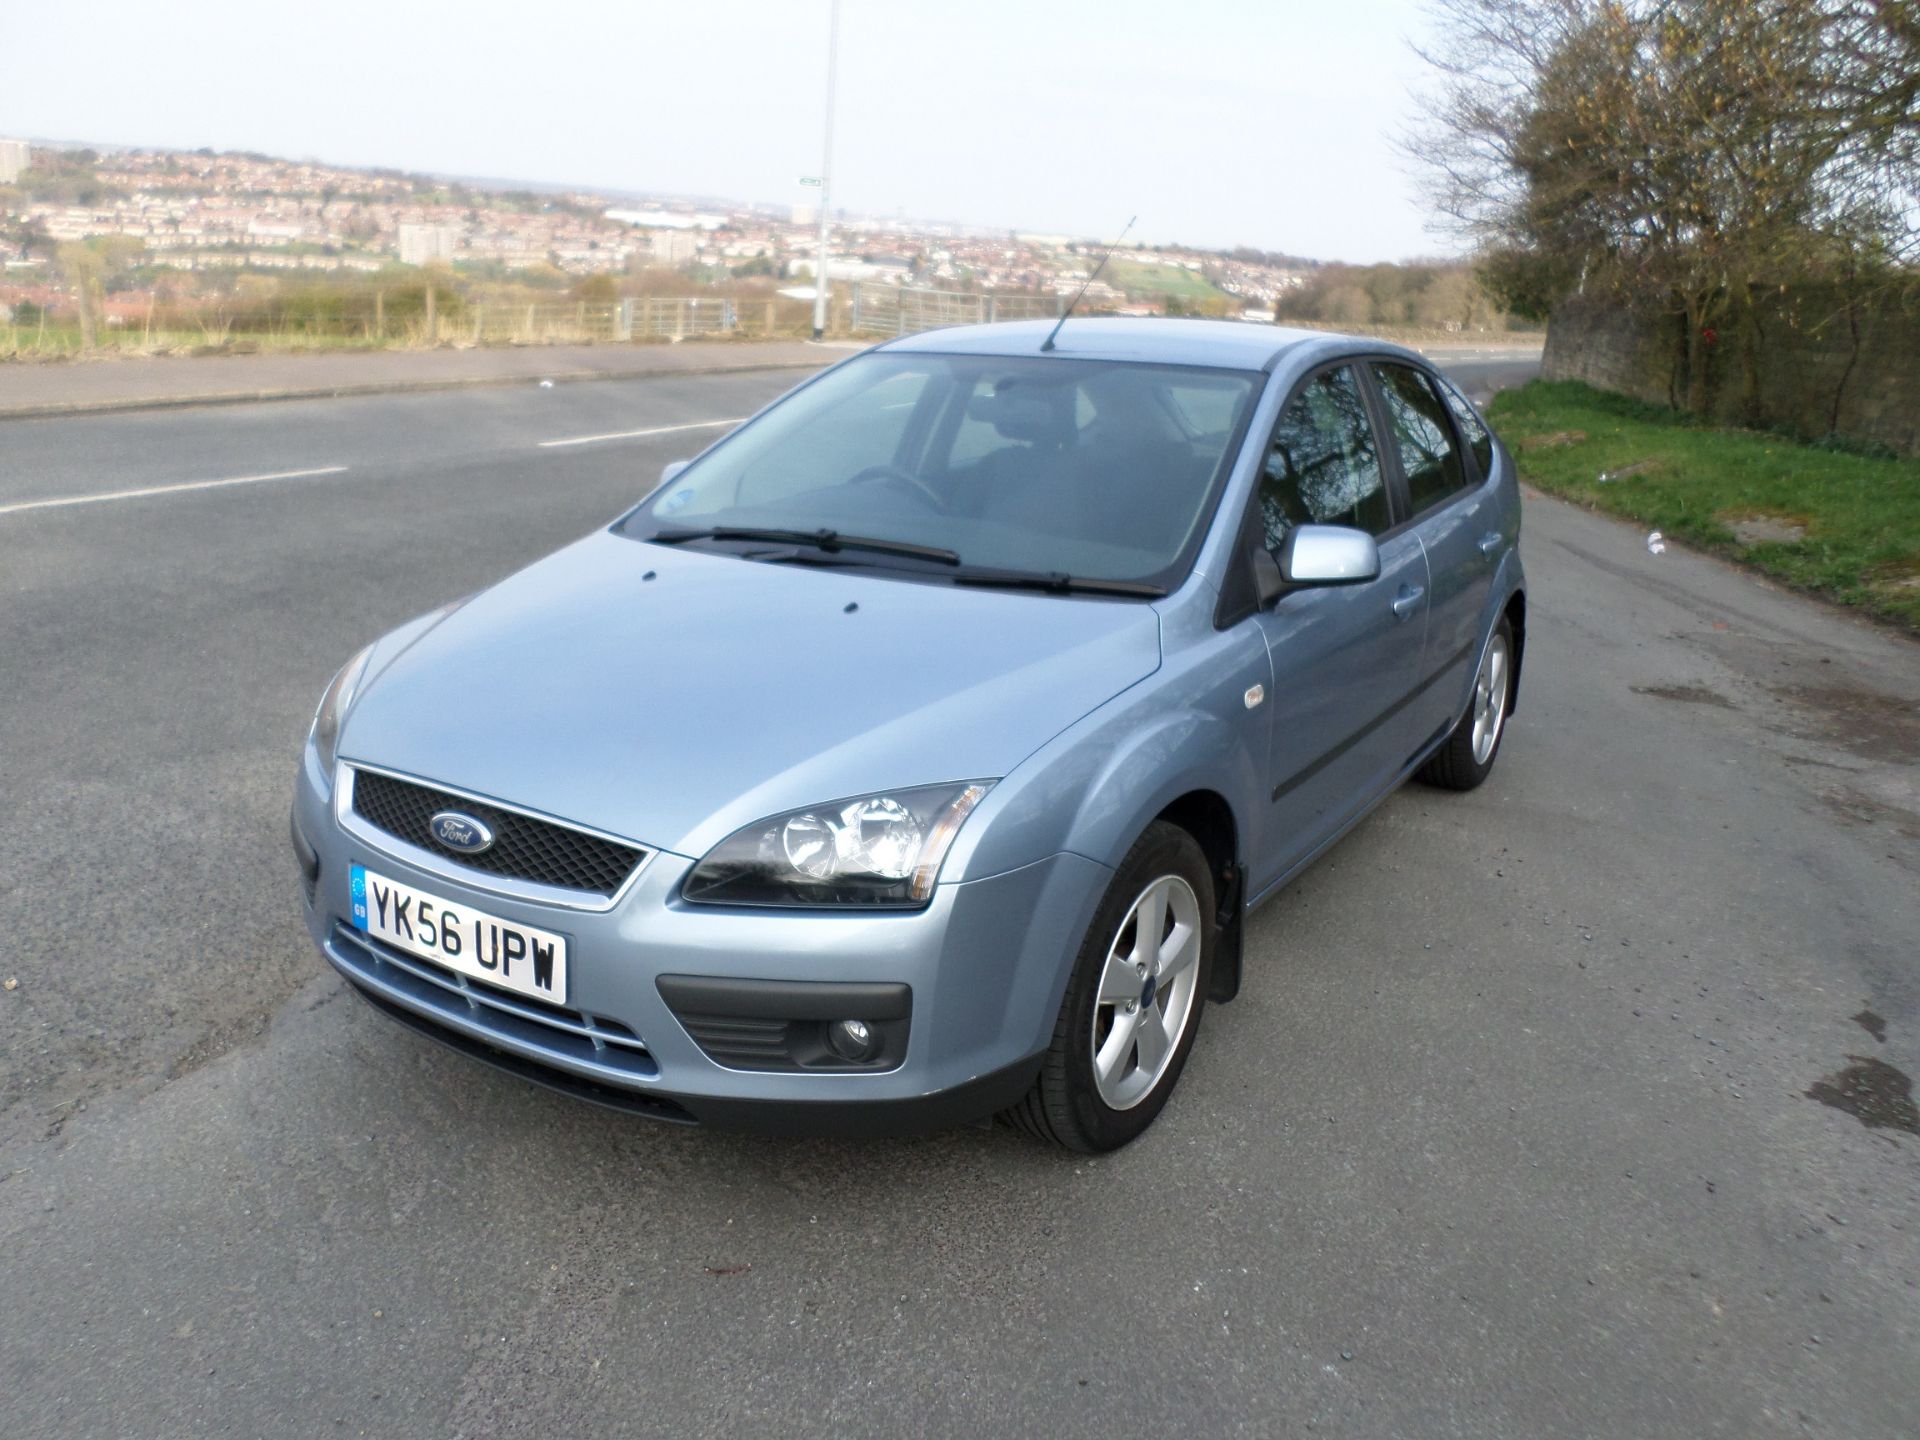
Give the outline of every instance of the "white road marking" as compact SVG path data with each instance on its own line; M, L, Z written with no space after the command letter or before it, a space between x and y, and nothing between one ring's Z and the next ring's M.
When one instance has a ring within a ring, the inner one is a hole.
M731 418L688 423L609 433L558 439L538 442L539 448L566 447L621 439L645 437L686 431L739 425L745 417Z
M76 496L48 498L0 505L0 516L36 510L71 507L146 497L343 473L351 467L337 465L308 469L161 485Z

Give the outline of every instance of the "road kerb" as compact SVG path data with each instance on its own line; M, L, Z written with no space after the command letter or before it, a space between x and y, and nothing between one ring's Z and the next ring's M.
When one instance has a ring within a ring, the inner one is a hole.
M824 368L831 360L807 360L759 360L741 364L715 364L691 368L621 371L588 370L392 381L377 381L192 394L119 398L96 401L46 402L23 406L0 406L0 421L71 417L203 406L219 406L282 401L435 392L477 388L503 388L536 384L543 379L566 384Z

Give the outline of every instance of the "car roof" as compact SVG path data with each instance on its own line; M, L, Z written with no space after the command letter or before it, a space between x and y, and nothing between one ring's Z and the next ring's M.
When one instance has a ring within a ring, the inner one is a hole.
M1311 342L1333 342L1373 349L1398 349L1348 336L1235 321L1141 317L1087 316L1070 318L1061 327L1052 354L1060 358L1100 359L1257 370L1268 368L1286 352ZM1010 356L1036 354L1056 323L1053 318L935 329L885 342L885 351Z

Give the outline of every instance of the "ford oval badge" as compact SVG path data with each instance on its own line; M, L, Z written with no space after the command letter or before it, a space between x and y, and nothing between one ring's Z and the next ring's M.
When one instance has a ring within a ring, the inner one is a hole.
M445 848L460 854L471 855L481 853L493 845L495 837L490 827L475 817L457 811L443 811L432 815L429 824L429 830L435 840Z

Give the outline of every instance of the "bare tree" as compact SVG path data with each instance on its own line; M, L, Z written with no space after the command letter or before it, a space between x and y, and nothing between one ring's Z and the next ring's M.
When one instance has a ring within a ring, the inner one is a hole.
M1481 247L1488 279L1516 309L1539 313L1575 291L1672 315L1681 362L1678 399L1705 408L1710 352L1730 328L1748 408L1757 403L1761 347L1754 299L1763 289L1815 275L1855 277L1899 254L1911 223L1913 162L1920 147L1920 23L1911 0L1433 0L1438 42L1426 55L1436 75L1430 115L1404 143L1429 178L1438 208Z

